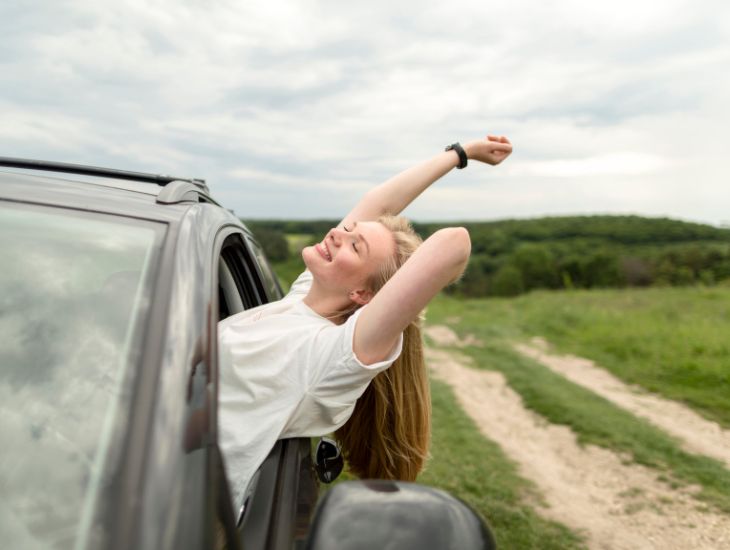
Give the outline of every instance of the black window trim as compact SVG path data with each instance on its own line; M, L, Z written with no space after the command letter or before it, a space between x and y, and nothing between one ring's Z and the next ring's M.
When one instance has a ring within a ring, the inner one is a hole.
M256 240L252 235L248 234L245 240L249 253L253 257L258 257L255 251L250 249L255 248L261 252L261 257L266 264L266 267L270 274L268 275L264 274L261 270L263 266L259 266L257 262L253 262L253 267L257 273L261 282L260 286L262 294L267 296L269 301L280 299L284 295L281 286L272 269L264 253L263 247ZM268 296L269 294L263 284L263 279L268 279L270 275L274 283L279 295Z

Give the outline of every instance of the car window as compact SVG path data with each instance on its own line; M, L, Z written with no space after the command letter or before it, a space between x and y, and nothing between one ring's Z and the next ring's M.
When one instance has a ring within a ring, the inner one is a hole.
M242 236L236 233L227 237L223 244L218 262L218 283L219 321L231 315L255 307L268 301L261 278L255 266L255 262L243 244Z
M220 258L218 269L219 293L219 320L224 319L230 315L240 312L246 309L231 268L223 257Z
M257 267L269 300L276 300L282 297L282 290L270 266L262 248L255 240L247 239L248 244L256 259Z
M129 366L138 358L140 327L147 315L151 282L165 225L55 208L29 207L0 202L0 332L4 341L0 349L0 430L3 435L3 450L0 462L0 523L3 527L3 548L78 548L103 544L104 534L92 519L104 505L104 493L113 489L113 480L130 399Z

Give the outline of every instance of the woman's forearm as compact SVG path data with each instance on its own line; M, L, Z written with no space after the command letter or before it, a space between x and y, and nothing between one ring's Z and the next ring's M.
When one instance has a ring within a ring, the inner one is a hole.
M408 205L431 185L459 164L459 157L455 150L445 151L398 174L372 189L359 201L355 207L341 222L340 227L356 221L374 220L386 213L396 215L401 213ZM512 145L505 136L488 135L485 139L473 140L463 145L467 158L492 165L499 164L512 153Z
M442 152L427 160L407 169L374 188L368 194L381 213L388 212L395 215L401 212L416 198L432 184L460 164L457 152L452 150Z
M441 153L412 167L407 169L370 190L365 195L345 220L350 221L373 220L386 213L396 215L403 211L408 205L432 184L458 165L460 160L456 151L450 150Z
M368 200L373 201L373 207L378 209L380 214L387 212L391 214L399 214L433 183L447 174L459 165L459 155L454 151L445 151L433 157L402 172L377 186L368 193Z

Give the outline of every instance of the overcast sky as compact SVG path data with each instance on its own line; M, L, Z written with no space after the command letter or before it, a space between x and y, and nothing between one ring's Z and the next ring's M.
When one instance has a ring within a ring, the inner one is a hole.
M206 178L215 198L245 218L314 218L342 216L369 187L434 154L453 141L467 141L492 133L507 135L515 145L514 155L499 167L471 164L446 176L406 211L416 220L483 219L589 213L634 213L730 225L730 3L721 0L577 1L346 2L334 1L247 2L158 0L102 2L95 0L3 1L0 5L0 155L39 158Z

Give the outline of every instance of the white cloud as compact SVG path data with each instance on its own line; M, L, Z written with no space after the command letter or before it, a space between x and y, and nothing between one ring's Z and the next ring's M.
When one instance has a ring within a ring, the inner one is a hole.
M641 175L655 172L665 168L671 163L661 157L631 152L618 152L578 159L560 159L545 161L528 161L508 168L509 175L529 175L533 176L570 178L603 175L607 176L622 175Z
M412 209L417 216L503 217L561 211L624 211L630 203L654 212L658 203L669 215L718 222L728 218L700 200L690 201L682 190L701 173L705 180L689 185L713 196L713 203L728 203L725 129L730 121L726 97L730 91L729 6L714 0L695 5L686 0L599 4L565 0L542 4L531 2L463 2L458 8L444 3L377 2L357 7L334 2L220 3L127 0L112 4L83 0L59 3L46 1L31 7L6 4L3 20L17 23L3 35L0 51L0 84L2 88L0 144L5 151L128 168L207 177L213 190L242 215L321 217L335 211L355 193L440 150L447 142L477 138L488 132L510 135L516 147L514 157L495 171L479 165L444 179L433 194L451 209L431 209L428 195ZM595 194L537 194L532 200L527 182L555 185L561 177L609 186L613 201ZM463 204L456 182L470 190L492 177L506 183L513 196L493 201L488 213L472 201ZM639 189L653 188L655 176L663 181L650 201L635 200ZM255 206L250 195L263 180L280 191L259 190ZM348 197L335 198L338 188Z

